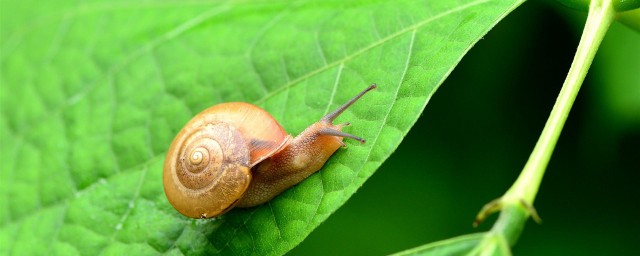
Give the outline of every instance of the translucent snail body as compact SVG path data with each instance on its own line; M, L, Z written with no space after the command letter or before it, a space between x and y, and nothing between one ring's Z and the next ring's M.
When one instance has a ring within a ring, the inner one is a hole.
M287 134L279 123L266 111L252 104L239 102L225 103L213 106L198 114L186 124L174 139L167 154L164 165L163 180L165 193L170 203L183 215L193 218L209 218L218 216L235 207L251 207L267 202L288 188L300 182L321 168L331 155L344 144L341 140L345 137L355 139L364 143L364 139L341 131L348 123L334 125L332 121L368 91L377 87L373 84L336 110L328 114L293 138Z

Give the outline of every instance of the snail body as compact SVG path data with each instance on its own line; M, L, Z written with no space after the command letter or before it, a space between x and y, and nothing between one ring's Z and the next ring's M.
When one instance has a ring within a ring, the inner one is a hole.
M377 87L373 84L337 109L323 117L294 138L287 134L280 124L266 111L252 104L240 102L223 103L211 107L199 113L186 124L174 139L167 153L164 165L163 176L164 191L169 201L177 211L188 217L195 218L209 218L218 216L235 207L251 207L267 202L288 188L300 182L320 169L333 153L339 148L345 145L342 141L344 137L355 139L363 143L365 139L340 131L346 124L333 124L333 120L368 91Z

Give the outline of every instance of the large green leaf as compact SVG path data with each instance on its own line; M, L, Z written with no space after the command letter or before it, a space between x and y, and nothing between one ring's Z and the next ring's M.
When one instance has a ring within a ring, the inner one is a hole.
M188 2L110 1L77 4L59 1L2 1L1 42L0 195L0 254L180 254L224 253L229 254L281 254L293 248L352 195L399 144L439 85L471 46L521 1L488 0L462 1L347 1L269 2L256 3L201 1ZM379 84L379 89L366 96L337 121L353 123L346 131L367 138L367 144L348 142L348 148L339 150L320 172L265 205L249 209L236 209L219 218L211 220L191 220L180 215L168 203L163 193L161 178L164 155L174 135L191 116L210 105L227 101L244 101L256 103L271 112L291 134L296 134L372 82Z
M393 256L444 256L483 255L504 256L511 255L509 245L503 237L489 232L477 233L455 237L444 240L431 243L393 254Z

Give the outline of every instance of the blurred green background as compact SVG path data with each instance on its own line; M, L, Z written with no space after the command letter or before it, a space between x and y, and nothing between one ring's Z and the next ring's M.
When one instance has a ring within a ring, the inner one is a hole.
M350 200L289 254L294 255L377 255L391 253L459 235L488 230L496 219L494 215L474 230L471 225L477 211L486 203L503 194L517 177L537 140L567 73L577 46L586 14L570 10L553 2L530 1L521 6L500 23L473 48L429 102L422 116L398 149ZM629 255L640 252L640 71L640 33L616 23L611 28L598 53L563 131L542 183L535 205L544 222L540 226L530 220L514 250L514 255Z

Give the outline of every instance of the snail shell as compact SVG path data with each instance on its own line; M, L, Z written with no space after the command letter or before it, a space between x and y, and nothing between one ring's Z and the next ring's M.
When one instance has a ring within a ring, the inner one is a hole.
M251 167L281 150L292 139L268 112L252 104L239 102L233 102L216 105L205 110L197 115L186 124L174 139L167 154L164 166L163 179L165 193L170 203L183 215L194 218L207 218L217 216L232 208L248 188L252 178Z

